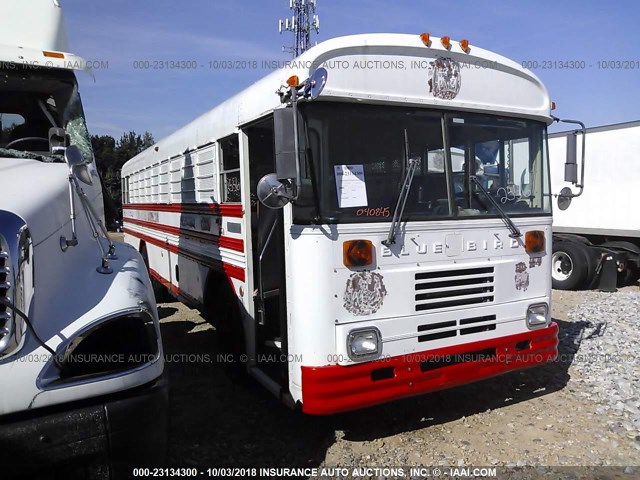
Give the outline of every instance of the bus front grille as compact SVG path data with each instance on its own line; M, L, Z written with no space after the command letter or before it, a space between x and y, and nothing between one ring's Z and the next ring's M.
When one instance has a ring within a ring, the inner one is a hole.
M483 316L433 323L418 326L417 330L419 334L418 338L418 342L426 342L445 338L468 335L478 333L496 330L497 320L496 314Z
M419 273L415 273L415 311L428 311L480 304L494 301L494 267L477 267L462 269Z

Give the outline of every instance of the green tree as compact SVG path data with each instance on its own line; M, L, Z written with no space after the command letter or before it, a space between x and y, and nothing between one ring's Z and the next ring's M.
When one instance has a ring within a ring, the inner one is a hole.
M98 170L102 178L105 207L105 214L107 225L116 220L122 220L121 178L121 167L130 159L156 143L150 131L141 135L131 131L122 135L118 142L110 135L92 135L91 140Z

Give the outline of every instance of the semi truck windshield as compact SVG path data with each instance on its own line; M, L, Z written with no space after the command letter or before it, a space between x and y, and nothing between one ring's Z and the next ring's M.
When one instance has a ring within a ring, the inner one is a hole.
M67 145L77 145L87 161L93 161L93 156L83 111L74 75L71 71L40 68L29 66L9 64L0 70L0 111L0 156L41 159L47 161L62 160L50 154L48 133L51 127L64 128L67 135Z

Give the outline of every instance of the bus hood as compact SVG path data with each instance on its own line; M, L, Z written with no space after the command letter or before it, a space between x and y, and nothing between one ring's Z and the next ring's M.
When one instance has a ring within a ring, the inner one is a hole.
M0 198L0 210L10 211L21 217L28 225L35 246L55 233L70 221L69 182L68 178L69 172L67 165L63 163L48 163L29 159L0 157L0 181L2 185L2 194Z

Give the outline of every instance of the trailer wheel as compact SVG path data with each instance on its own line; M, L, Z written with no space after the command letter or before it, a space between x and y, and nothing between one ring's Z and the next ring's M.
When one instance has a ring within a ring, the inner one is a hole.
M576 289L582 287L589 276L589 256L585 247L578 243L569 241L566 241L553 244L553 252L551 261L552 265L552 285L554 289L565 290Z

